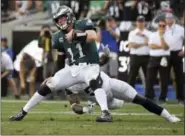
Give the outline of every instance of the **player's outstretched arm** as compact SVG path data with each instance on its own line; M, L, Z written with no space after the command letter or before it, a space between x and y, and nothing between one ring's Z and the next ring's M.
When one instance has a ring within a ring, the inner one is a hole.
M71 32L67 34L67 38L70 42L70 39L72 39L72 41L86 42L84 41L89 42L97 41L97 37L98 37L96 32L93 30L88 30L84 31L74 30L75 31L71 31ZM72 38L70 38L70 34L72 34Z
M96 41L98 39L97 34L94 30L86 30L85 32L87 35L86 41L89 42Z

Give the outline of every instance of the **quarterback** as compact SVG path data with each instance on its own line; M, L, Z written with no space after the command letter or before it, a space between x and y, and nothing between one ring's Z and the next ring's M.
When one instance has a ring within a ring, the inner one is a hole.
M171 122L179 122L180 119L172 115L165 109L159 106L150 100L146 98L139 95L131 86L124 82L113 78L108 77L107 75L99 70L99 58L94 40L97 38L93 38L93 35L96 35L91 20L86 20L74 21L73 14L70 8L62 6L59 10L54 18L56 24L61 30L54 34L53 40L53 44L54 48L65 53L68 55L69 61L69 67L68 65L64 68L58 72L52 77L44 81L40 88L28 102L19 113L15 115L10 117L10 120L22 120L24 117L31 109L33 107L46 97L45 96L54 91L67 88L68 92L71 92L71 96L74 93L79 93L80 91L84 91L90 96L89 99L94 101L98 103L102 111L102 116L98 117L96 121L101 122L111 122L112 118L107 108L118 108L122 103L123 105L123 100L126 101L141 105L146 109L151 112L165 118ZM72 104L72 108L75 113L81 114L84 112L83 107L78 104L78 102L73 100ZM72 27L72 30L68 32L68 28ZM72 38L70 35L71 32Z
M74 14L70 8L66 6L60 6L53 18L54 22L59 30L54 34L52 38L52 42L53 48L65 54L69 60L69 66L64 68L59 71L43 85L39 89L32 97L19 113L15 115L10 117L11 121L23 119L29 110L43 100L46 96L52 92L67 88L78 83L85 83L90 86L94 93L96 100L100 106L102 112L101 116L97 117L96 122L112 122L112 117L108 110L106 93L104 89L102 89L102 81L100 77L100 73L99 58L98 51L96 46L97 34L95 30L94 26L91 20L87 19L80 20L76 21Z

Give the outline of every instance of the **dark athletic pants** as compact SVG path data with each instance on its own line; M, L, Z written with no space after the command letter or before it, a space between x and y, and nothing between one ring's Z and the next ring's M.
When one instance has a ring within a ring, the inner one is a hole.
M159 70L160 77L161 89L161 93L159 99L165 101L167 95L169 80L169 58L168 56L166 57L168 62L168 66L166 67L164 67L160 65L160 60L161 62L162 57L153 57L151 56L149 60L147 71L146 86L145 96L150 99L154 99L155 97L154 91L153 88L154 83L157 76Z
M138 75L139 68L141 67L144 73L145 78L146 80L146 75L147 67L149 59L149 56L147 55L140 55L142 56L138 55L130 55L130 71L128 75L128 83L132 86L134 87L135 82L136 78Z

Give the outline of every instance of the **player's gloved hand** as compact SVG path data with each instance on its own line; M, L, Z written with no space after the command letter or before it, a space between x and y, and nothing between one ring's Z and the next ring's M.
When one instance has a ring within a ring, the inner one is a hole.
M109 56L105 55L107 54L102 54L99 60L100 67L101 66L102 66L108 63L109 61Z
M106 64L106 62L107 64L110 58L109 59L110 52L110 48L109 50L108 46L103 46L103 54L101 55L99 60L100 60L99 64L101 65L99 66L102 66Z
M109 50L108 45L104 46L103 47L103 51L105 55L109 56L110 52L110 48Z

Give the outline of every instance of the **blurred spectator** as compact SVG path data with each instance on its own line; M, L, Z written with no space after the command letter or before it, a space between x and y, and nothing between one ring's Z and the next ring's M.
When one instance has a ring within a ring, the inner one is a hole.
M40 46L43 50L42 58L43 70L43 79L45 79L51 76L52 76L53 72L54 74L55 67L54 60L52 54L52 47L51 43L52 31L48 25L44 25L41 29L40 34L39 41L38 45L39 43L39 48Z
M108 47L110 50L110 58L109 63L108 63L102 67L102 70L109 74L112 77L117 77L117 71L118 67L117 54L119 50L118 47L117 43L120 37L120 32L116 22L114 18L113 17L109 17L105 20L101 20L99 24L99 28L98 32L99 42L103 44L104 46L108 46Z
M2 52L6 52L11 58L13 61L13 53L12 49L8 47L8 42L6 37L2 37L1 40L1 50Z
M170 7L170 0L159 0L159 8L160 10L169 9Z
M13 67L13 63L10 57L7 53L3 52L1 54L1 80L7 79L5 80L7 80L9 85L11 89L11 91L13 91L15 98L18 99L20 98L16 85L16 84L13 78L13 72L14 68ZM1 91L5 91L7 90L3 90ZM8 92L3 93L5 94Z
M42 4L43 4L42 0L34 0L36 1L30 0L22 0L24 1L20 0L16 0L15 8L17 12L17 18L23 17L23 16L33 12L38 12L42 10Z
M17 12L17 18L18 18L25 15L28 11L29 10L30 10L32 5L32 1L30 0L23 1L17 0L16 0L15 8Z
M181 20L180 21L183 26L185 25L185 11L184 9L182 16L181 15Z
M165 102L166 100L167 93L168 89L169 77L169 60L170 54L169 45L168 40L169 42L169 33L166 32L166 21L161 19L158 24L158 31L153 33L150 37L149 40L150 54L150 59L148 65L147 73L146 88L145 96L148 98L153 99L155 98L155 96L153 88L154 82L157 76L158 70L159 72L161 84L161 93L159 99L159 101L161 104Z
M146 73L149 57L149 53L148 40L151 33L150 31L145 28L145 20L144 16L138 16L137 18L136 25L136 29L130 31L128 38L130 51L130 70L128 76L128 83L134 87L135 81L138 74L138 72L141 66L143 72L146 79Z
M35 61L31 56L26 53L25 52L20 63L20 70L19 74L20 80L21 93L24 93L21 91L25 91L26 87L26 81L29 82L29 94L30 98L34 93L35 91L35 87L36 71L36 66Z
M73 10L73 14L74 13L77 20L83 18L85 18L87 15L89 10L90 2L89 0L68 0L69 4L67 5L72 8L71 9Z
M7 17L8 15L8 10L9 6L8 3L9 5L8 0L1 0L1 13L2 17Z
M123 3L124 1L123 6L123 16L122 20L127 21L135 21L138 15L137 8L137 0L124 0Z
M173 15L174 14L167 14L166 16L167 28L167 32L169 35L170 36L169 39L168 38L171 53L170 62L170 67L174 67L173 68L175 75L176 86L177 100L178 100L180 104L184 104L184 97L183 80L183 64L182 60L184 56L184 51L182 49L184 37L184 28L179 25L175 23L175 19Z
M155 5L154 1L139 0L138 0L137 7L138 13L139 15L143 15L144 16L146 21L151 21L153 16L153 14L152 13L155 7Z
M104 9L108 14L110 16L114 17L116 20L121 21L122 19L123 5L123 4L122 0L107 0L106 2L105 0Z
M53 13L54 15L55 13L60 6L62 4L60 2L62 1L57 1L45 0L45 6L49 13L52 18Z
M181 15L182 16L184 10L185 2L184 0L170 0L170 6L173 10L174 13L179 19Z

